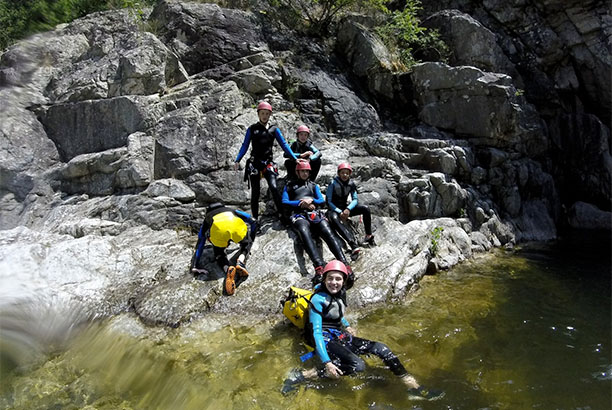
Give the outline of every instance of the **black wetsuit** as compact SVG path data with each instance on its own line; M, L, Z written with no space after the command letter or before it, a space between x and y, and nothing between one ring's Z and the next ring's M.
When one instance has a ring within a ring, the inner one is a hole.
M278 191L276 177L277 179L278 171L276 165L273 161L273 146L275 139L288 157L296 159L295 155L292 151L279 129L275 126L267 127L259 122L252 125L248 128L241 148L234 162L238 163L247 152L249 145L251 146L251 156L247 162L246 172L249 174L249 179L251 187L251 209L253 217L257 219L259 214L260 181L262 174L266 179L278 212L282 211L280 195Z
M305 249L316 268L324 265L324 261L315 244L312 236L312 232L317 233L327 244L329 249L337 259L348 265L338 239L331 229L329 223L320 210L309 212L299 207L300 199L313 198L313 203L317 206L324 204L325 201L317 184L309 180L300 180L289 181L285 187L282 197L282 203L292 208L293 213L291 219L293 226L298 233Z
M314 153L310 156L309 161L311 168L309 179L315 181L321 167L321 153L309 139L305 143L301 143L298 139L290 145L292 151L299 157L299 155L309 151ZM285 165L287 172L287 179L297 179L295 171L297 162L291 158L285 153L284 156L289 159L285 160Z
M356 183L351 179L344 183L337 175L329 185L326 192L328 210L328 217L333 228L343 238L352 249L358 248L358 244L353 234L340 220L340 215L344 209L349 209L350 216L363 215L363 222L366 235L371 235L371 214L368 206L358 204ZM351 202L347 202L350 196Z

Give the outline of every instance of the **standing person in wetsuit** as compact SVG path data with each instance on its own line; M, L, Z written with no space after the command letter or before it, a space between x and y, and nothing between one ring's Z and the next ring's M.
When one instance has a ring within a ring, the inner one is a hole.
M358 258L360 251L359 245L352 232L343 222L347 222L349 217L357 215L363 215L363 222L366 235L364 239L364 243L374 244L374 237L372 233L371 222L371 214L369 209L366 205L362 205L358 203L357 188L355 182L350 178L353 171L349 163L343 162L338 166L337 171L338 175L334 178L328 187L326 192L327 204L329 209L328 216L331 225L334 229L347 243L351 249L351 257L354 261Z
M251 209L253 217L257 219L259 214L260 180L262 176L266 179L279 215L282 217L282 210L280 194L277 187L277 182L278 170L277 166L273 161L273 146L275 139L287 155L294 160L298 158L292 151L282 134L279 128L273 125L269 125L269 120L272 113L272 106L266 102L260 102L257 107L257 113L260 120L248 128L243 142L239 152L235 160L235 169L238 169L240 161L246 153L250 144L251 148L251 155L247 162L245 172L248 176L251 187Z
M299 162L296 166L297 179L287 183L284 189L282 197L283 204L292 208L291 222L293 227L297 232L315 268L315 275L312 282L321 283L324 261L315 244L312 233L317 233L327 243L328 247L336 258L347 264L338 239L332 230L322 211L316 209L325 202L318 185L309 179L311 165L307 162ZM348 287L352 286L354 279L352 271L349 266L350 275Z
M315 348L316 355L321 359L322 367L305 370L295 369L291 371L282 388L282 393L286 394L297 389L298 385L307 379L313 379L319 377L338 378L343 375L348 375L364 371L366 366L364 361L358 356L372 354L382 359L385 365L406 385L409 397L428 399L436 399L443 396L444 392L436 390L429 390L419 384L414 377L408 373L398 358L385 344L357 337L355 329L351 327L344 316L346 305L346 297L345 284L348 274L345 264L337 260L332 260L325 267L323 271L323 283L316 286L314 295L310 298L309 309L309 323L306 329L306 342Z
M245 264L254 240L257 228L256 221L248 213L225 206L221 203L213 203L207 209L206 215L199 232L197 245L191 264L191 271L196 274L202 271L197 266L207 240L212 243L215 261L226 275L225 288L227 294L232 295L235 290L235 281L236 275L245 278L249 276ZM230 241L240 244L240 252L235 266L231 265L225 253Z
M309 162L311 166L310 180L315 181L321 167L321 153L309 139L310 133L310 129L305 125L300 125L296 131L296 136L297 140L291 144L290 148L299 158ZM294 179L296 176L295 171L296 161L289 158L289 157L285 152L284 156L288 159L285 161L285 165L287 172L287 179Z

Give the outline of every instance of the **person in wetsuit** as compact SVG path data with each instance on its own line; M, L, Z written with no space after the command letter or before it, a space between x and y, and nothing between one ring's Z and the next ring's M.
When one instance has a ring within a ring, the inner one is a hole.
M326 192L327 203L329 211L328 216L331 225L334 229L347 243L351 249L351 259L356 260L360 252L359 244L351 231L343 222L349 221L347 218L358 215L363 215L363 222L366 235L364 239L364 243L374 244L374 240L371 225L371 214L369 209L366 205L362 205L358 203L357 188L355 182L350 178L353 171L349 163L345 162L339 165L337 169L338 174L329 185Z
M240 162L251 145L251 155L247 162L245 172L248 176L251 188L251 209L253 217L257 219L259 215L260 180L262 176L266 179L279 215L282 217L282 210L280 194L277 187L278 168L273 161L273 146L275 139L289 158L297 161L297 157L293 152L278 127L269 124L269 120L272 113L272 106L266 102L260 102L257 107L257 113L260 120L248 128L243 142L235 161L234 169L238 169Z
M202 272L197 266L207 240L211 242L213 246L214 260L226 275L225 284L225 290L228 295L234 294L236 275L246 278L248 274L246 267L246 261L251 249L257 228L256 220L248 213L230 208L220 203L213 203L207 209L206 215L199 232L195 252L191 264L191 271L195 274ZM231 241L240 245L240 250L236 265L232 266L226 256L225 250Z
M321 153L309 139L310 133L310 129L305 125L300 125L296 131L296 136L297 140L291 144L290 148L299 158L309 162L311 166L310 180L315 181L321 167ZM296 176L295 171L296 161L289 158L289 157L285 152L284 156L288 159L285 162L285 166L287 170L287 179L294 179Z
M317 206L325 202L318 185L309 179L311 165L307 162L299 162L296 166L297 179L288 182L284 189L282 197L283 203L292 209L291 222L293 227L297 232L315 268L315 275L312 282L319 283L322 277L324 261L315 244L312 233L318 234L327 244L330 250L336 258L347 264L344 254L337 238L321 210L317 210ZM350 287L354 278L351 270Z
M316 355L322 363L322 367L303 370L295 369L291 371L282 388L282 392L286 394L296 389L299 384L307 379L313 379L319 377L338 378L342 376L364 371L366 366L364 360L358 356L373 354L380 358L384 363L408 388L408 394L417 398L434 399L441 397L445 394L441 391L427 389L419 384L406 370L396 355L384 343L364 339L356 336L356 331L345 318L346 300L345 284L348 274L345 264L337 260L332 260L323 268L323 282L315 287L314 293L310 300L309 309L309 324L306 330L306 342L315 348Z

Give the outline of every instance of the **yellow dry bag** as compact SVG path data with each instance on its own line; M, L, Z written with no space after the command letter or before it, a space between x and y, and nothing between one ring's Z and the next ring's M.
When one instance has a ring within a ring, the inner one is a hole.
M308 310L311 298L313 294L312 290L307 290L291 286L287 297L283 303L283 314L296 326L303 330L308 319Z

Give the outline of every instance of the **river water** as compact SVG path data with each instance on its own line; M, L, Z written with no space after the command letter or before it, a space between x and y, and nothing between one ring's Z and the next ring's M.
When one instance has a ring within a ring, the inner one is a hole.
M32 409L374 409L612 409L612 344L610 240L608 235L576 238L551 244L525 246L512 252L500 251L476 259L435 276L427 276L403 303L348 316L362 337L383 341L396 352L408 370L423 384L444 390L447 395L435 402L409 401L401 383L376 358L367 358L368 368L363 374L332 381L323 380L303 385L298 392L285 398L279 391L287 370L301 365L299 355L305 353L294 328L282 320L230 326L223 317L207 317L178 329L145 328L130 313L87 327L61 348L27 363L14 364L10 357L0 357L0 408Z

